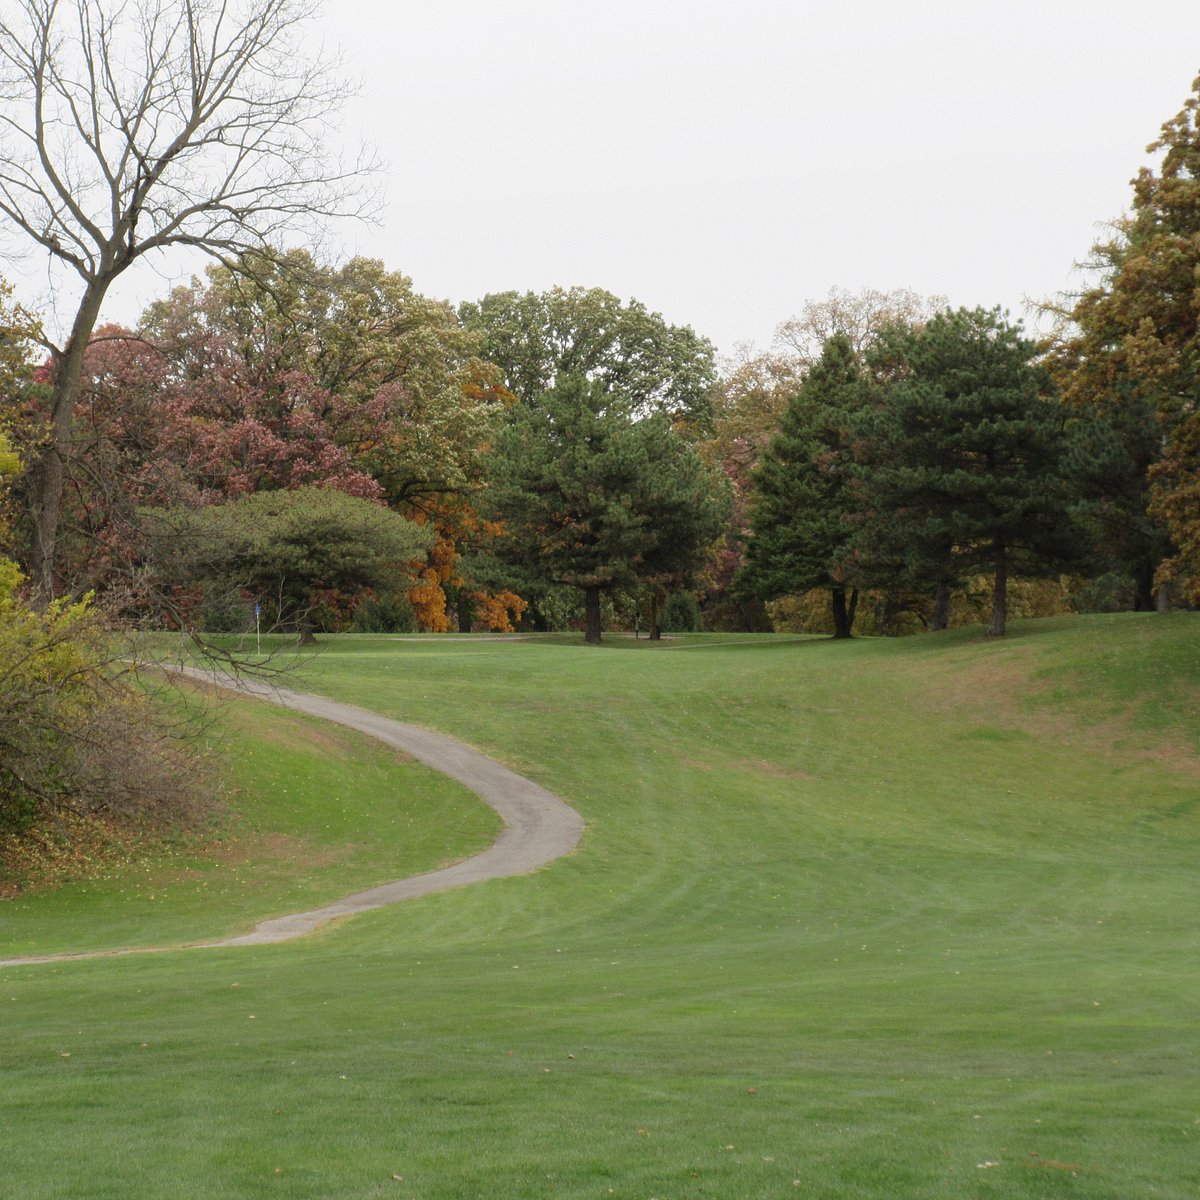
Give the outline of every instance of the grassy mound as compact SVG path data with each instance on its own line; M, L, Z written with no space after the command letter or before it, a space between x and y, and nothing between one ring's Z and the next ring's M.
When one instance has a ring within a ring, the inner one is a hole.
M690 636L658 646L336 639L308 670L308 687L466 738L564 795L590 822L581 850L545 870L369 914L302 943L0 971L7 1185L21 1197L597 1197L1088 1197L1192 1197L1200 1192L1200 1115L1195 1092L1195 865L1200 844L1200 619L1183 616L1082 618L1022 624L1001 644L958 633L896 642ZM69 1126L70 1151L49 1158L45 1149Z

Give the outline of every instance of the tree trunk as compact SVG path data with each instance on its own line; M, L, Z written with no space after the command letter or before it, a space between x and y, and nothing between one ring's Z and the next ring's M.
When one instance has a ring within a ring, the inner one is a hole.
M995 548L995 578L993 592L993 602L991 622L986 632L987 637L1005 637L1007 608L1007 570L1006 547L999 543Z
M56 576L56 548L74 415L86 352L108 284L107 279L90 282L81 300L69 339L63 352L56 356L47 445L40 459L33 464L29 476L29 502L31 522L31 559L29 567L34 590L34 604L43 609L59 593L59 582Z
M471 632L472 619L471 618L471 605L465 600L460 603L458 610L458 633L467 634Z
M879 631L886 636L893 637L897 636L899 631L899 620L902 608L899 598L893 595L888 595L881 604L879 614L877 618Z
M590 644L599 644L601 640L601 621L600 588L595 585L590 585L585 588L585 613L586 617L585 632L585 643Z
M857 589L854 593L852 607L848 611L846 593L844 587L834 586L831 592L831 606L835 630L834 639L847 639L852 637L853 608L857 603Z
M661 640L661 630L659 624L659 598L656 590L651 596L651 627L649 635L650 640Z
M1171 612L1171 603L1169 590L1166 584L1162 584L1156 589L1155 596L1155 611L1161 614L1166 614Z
M1146 612L1155 611L1156 603L1154 580L1155 566L1148 564L1140 566L1135 570L1133 578L1134 584L1134 595L1133 612Z
M931 631L942 631L948 629L950 617L951 587L948 580L942 580L938 582L935 595Z

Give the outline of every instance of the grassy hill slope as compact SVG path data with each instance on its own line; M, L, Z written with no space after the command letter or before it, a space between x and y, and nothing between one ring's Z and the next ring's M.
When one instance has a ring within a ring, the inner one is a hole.
M261 703L221 698L203 738L220 758L219 774L230 803L211 828L137 851L97 855L88 870L65 886L27 891L0 905L0 958L195 942L245 932L264 918L320 906L349 893L465 858L491 843L501 821L462 786L357 732Z
M655 646L337 639L306 672L311 688L464 737L561 793L590 823L580 850L544 871L369 914L297 944L0 971L6 1183L20 1197L542 1197L1132 1197L1190 1197L1200 1192L1200 1115L1195 1090L1196 851L1200 848L1200 620L1185 614L1022 623L999 645L961 633L896 642L696 637ZM67 1153L47 1153L71 1129Z

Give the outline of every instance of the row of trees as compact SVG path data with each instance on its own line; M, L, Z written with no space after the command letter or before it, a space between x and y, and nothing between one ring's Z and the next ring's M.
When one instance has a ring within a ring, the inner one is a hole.
M168 579L142 510L214 504L265 490L289 491L315 483L382 506L433 533L404 600L424 628L449 627L448 599L464 623L472 612L504 627L525 603L505 586L473 588L455 566L468 551L486 552L499 526L474 502L492 408L516 400L530 405L563 375L600 381L613 396L606 408L643 417L653 410L685 416L700 405L713 376L711 349L691 331L671 326L642 307L599 292L491 296L461 315L413 294L407 280L363 259L331 273L302 255L280 256L273 248L283 232L372 209L369 160L341 161L328 146L330 118L347 92L336 63L305 52L303 31L314 10L309 0L175 0L113 9L96 1L16 0L0 21L0 216L78 297L61 340L28 331L51 355L16 425L24 453L22 548L39 603L123 576L129 606L145 608L155 589L213 583L192 577L212 556L174 554ZM139 261L178 247L199 248L224 264L203 287L182 290L147 313L137 331L101 327L103 301L116 280ZM364 574L357 570L325 579L324 599L336 603ZM613 573L602 565L586 574L604 581Z
M754 599L801 590L825 571L840 628L846 632L857 580L896 595L915 586L946 590L974 564L999 574L1068 564L1032 526L1084 519L1094 548L1137 578L1137 604L1169 582L1187 589L1196 572L1196 97L1162 131L1163 170L1138 176L1132 214L1096 255L1102 282L1070 309L1058 344L1039 363L1016 331L908 294L832 296L779 328L779 353L745 363L719 383L708 342L639 305L594 289L492 295L458 310L415 294L406 278L366 259L333 268L271 248L283 229L357 208L370 164L338 160L323 141L343 88L333 64L302 52L306 0L167 0L152 7L19 0L0 23L0 217L77 285L79 304L60 344L25 327L50 352L12 427L25 463L21 552L42 605L56 595L121 584L129 608L165 603L164 592L212 584L212 555L174 556L167 572L143 512L218 505L263 491L335 490L425 527L404 598L422 627L441 630L476 613L505 626L540 587L579 586L593 615L597 592L660 594L693 574L725 501L715 470L731 479L732 524L709 569L710 594L744 616ZM135 331L98 325L112 283L143 256L194 246L221 260L207 280L151 306ZM985 442L997 421L1071 425L1069 445L951 444L930 412L975 422ZM344 608L365 575L351 571L307 595ZM575 438L598 449L585 487L582 455L552 451ZM787 424L756 480L752 471L787 404ZM968 412L954 371L980 374ZM751 493L758 494L749 562L742 549ZM670 469L629 472L639 453L670 463ZM1018 372L1001 385L986 380L988 365ZM993 628L1002 626L1003 587L996 589ZM1042 513L1020 498L1032 489L1047 503ZM1055 470L1070 486L1038 491ZM1036 372L1045 366L1056 380L1056 399ZM1062 474L1063 455L1092 463Z
M747 539L744 559L734 544L726 548L726 579L736 579L741 599L781 597L805 586L829 588L835 633L848 636L861 589L874 588L888 627L906 606L918 610L933 629L945 625L951 588L983 569L993 576L990 633L1003 633L1009 577L1074 571L1086 577L1126 577L1129 606L1142 611L1200 599L1200 77L1186 102L1148 151L1163 154L1160 170L1143 169L1134 181L1133 206L1089 262L1095 283L1080 295L1045 307L1058 321L1054 335L1035 344L995 313L937 311L945 306L905 293L834 294L779 329L780 352L745 360L730 377L716 426L722 458L738 485L740 531Z
M835 637L850 637L859 589L877 588L898 605L913 593L934 595L933 629L948 625L950 593L967 576L987 569L995 578L989 635L1004 635L1009 573L1031 575L1084 564L1072 513L1080 493L1070 485L1068 430L1044 369L1034 362L1036 347L996 312L964 311L938 313L922 325L887 325L859 352L842 332L832 335L785 409L780 430L767 447L758 469L746 564L737 581L741 589L768 599L820 586L831 590Z
M49 573L56 595L100 591L127 616L201 623L219 608L237 618L230 592L307 631L317 608L335 622L362 605L364 587L374 594L373 615L401 606L419 627L439 631L473 621L506 630L534 598L553 611L555 588L581 589L595 639L601 593L654 596L691 581L723 519L724 479L694 451L716 375L710 344L641 307L598 289L555 289L544 295L498 294L457 312L416 294L407 278L367 259L324 268L304 252L247 258L244 272L221 266L148 308L135 330L101 326L84 357L69 439L49 439L57 364L49 360L8 389L8 408L27 463L50 451L61 457L64 486ZM32 470L25 478L24 558L45 567L48 559L36 533L37 480ZM389 538L361 507L376 506L396 526ZM351 522L346 496L360 507ZM271 506L247 502L268 493Z
M928 604L932 628L947 624L951 591L984 570L994 576L991 633L1003 633L1008 576L1121 569L1136 580L1135 604L1146 608L1181 568L1170 529L1152 450L1172 446L1142 402L1087 404L1078 395L1077 347L1063 340L1051 357L995 311L952 312L904 293L831 296L788 326L796 351L744 364L718 382L708 343L598 289L490 296L457 312L415 294L408 279L366 259L331 269L295 252L248 263L249 277L225 267L151 305L135 331L104 327L88 347L68 452L54 575L58 592L101 591L129 612L199 623L231 592L308 632L314 607L343 618L363 602L363 591L408 605L420 627L447 630L456 618L508 629L521 613L561 613L561 588L579 591L588 640L599 639L602 595L635 605L703 580L707 601L769 599L829 588L835 633L850 635L858 596L870 589L891 613ZM27 461L44 445L53 362L7 384Z

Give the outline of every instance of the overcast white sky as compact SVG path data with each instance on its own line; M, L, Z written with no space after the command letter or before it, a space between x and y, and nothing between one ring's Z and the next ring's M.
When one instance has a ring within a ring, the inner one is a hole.
M346 233L343 250L369 254L412 276L420 292L457 301L497 290L581 284L635 297L731 351L739 340L769 345L775 325L834 286L945 293L954 305L1002 304L1020 316L1023 300L1063 290L1104 222L1127 207L1131 179L1163 121L1178 112L1200 67L1200 4L1195 0L856 0L639 0L466 0L417 4L406 0L328 0L317 38L342 50L348 72L362 79L361 95L346 112L347 133L374 142L386 163L388 203L382 225Z

